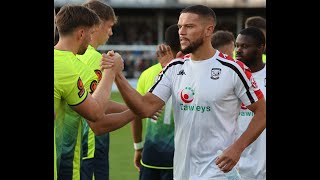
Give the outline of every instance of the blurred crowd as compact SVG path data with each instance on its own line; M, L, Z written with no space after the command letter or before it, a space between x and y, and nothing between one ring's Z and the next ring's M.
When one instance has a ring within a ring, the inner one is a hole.
M139 78L140 74L146 69L155 64L158 63L155 53L156 52L150 51L119 51L120 55L121 54L124 61L124 72L123 72L126 78Z
M157 45L157 31L155 26L148 22L126 22L118 25L114 26L113 31L114 34L110 38L107 44L118 45ZM154 51L116 51L121 54L123 59L125 63L124 71L124 75L128 78L138 78L142 71L153 65L157 63L156 52ZM56 32L54 45L58 42L59 36L57 30Z

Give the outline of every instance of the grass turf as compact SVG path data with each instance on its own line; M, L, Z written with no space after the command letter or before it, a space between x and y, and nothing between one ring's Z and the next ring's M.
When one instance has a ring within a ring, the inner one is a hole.
M139 180L139 173L135 168L133 162L134 151L133 146L133 140L131 130L131 126L129 122L128 124L121 128L110 133L110 138L109 161L109 171L110 175L109 180ZM111 99L117 102L123 103L123 100L119 92L113 91L111 94Z

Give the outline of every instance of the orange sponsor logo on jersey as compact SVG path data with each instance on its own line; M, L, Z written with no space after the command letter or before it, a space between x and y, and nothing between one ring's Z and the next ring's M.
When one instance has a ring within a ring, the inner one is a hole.
M102 77L102 72L99 70L94 70L96 75L97 75L98 79L98 81L99 83Z
M90 86L90 90L91 92L90 91L91 95L96 89L97 87L97 83L98 84L96 80L95 80L91 82Z
M77 86L79 90L78 95L80 98L84 95L85 91L85 89L82 81L80 77L79 78L77 84Z

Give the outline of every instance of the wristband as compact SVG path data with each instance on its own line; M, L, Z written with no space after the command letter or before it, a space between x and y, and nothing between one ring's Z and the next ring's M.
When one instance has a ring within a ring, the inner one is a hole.
M138 143L134 143L134 148L135 150L139 150L143 148L144 144L142 141Z

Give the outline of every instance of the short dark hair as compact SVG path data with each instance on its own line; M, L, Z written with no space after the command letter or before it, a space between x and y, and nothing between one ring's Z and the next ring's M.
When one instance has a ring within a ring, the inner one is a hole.
M252 27L256 27L261 29L266 30L266 19L260 16L254 16L247 18L245 22L245 28Z
M81 27L94 27L92 26L97 25L101 22L97 14L91 10L83 6L79 5L64 5L57 14L56 17L56 23L59 34L64 35L66 35L72 33L76 28Z
M216 26L217 23L216 16L215 12L210 8L206 6L202 5L191 5L193 6L189 6L184 9L180 12L180 14L185 13L193 13L199 15L203 17L212 19L213 21L214 26Z
M178 28L177 24L172 24L174 25L170 25L165 31L165 43L170 46L170 47L172 50L174 54L174 55L180 51L181 50L179 34L178 33L179 28Z
M105 21L112 20L114 23L115 25L117 22L117 18L114 12L114 9L109 5L99 0L88 0L87 2L82 5L92 10L98 15L101 20Z
M265 37L263 33L259 28L253 27L248 27L250 28L246 28L240 31L239 34L249 36L253 38L254 40L255 38L256 44L258 47L262 45L264 46L265 44Z
M213 48L218 49L223 46L228 44L232 42L235 42L235 38L232 32L224 30L219 30L215 32L214 31L211 41L211 45L212 43Z

